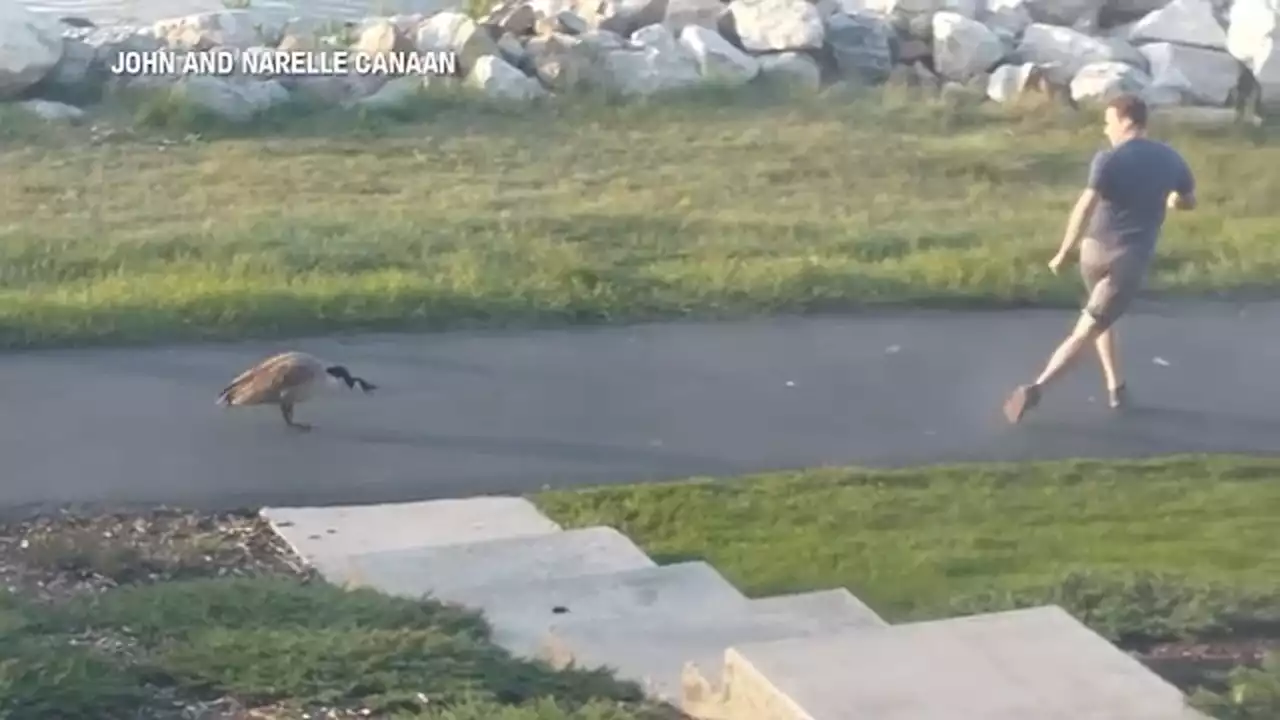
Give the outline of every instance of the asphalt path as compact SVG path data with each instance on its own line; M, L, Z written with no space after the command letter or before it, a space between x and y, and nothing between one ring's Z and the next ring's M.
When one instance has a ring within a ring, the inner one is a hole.
M1143 456L1195 452L1274 452L1280 449L1280 304L1180 306L1124 319L1119 343L1135 408L1120 415L1106 409L1096 358L1088 358L1019 426L1009 426L1000 415L1000 403L1013 385L1034 375L1075 315L1060 311L924 313L497 333L376 336L168 348L0 354L0 455L4 464L0 509L56 503L175 504L210 508L379 502L529 491L551 487L646 481L836 464L894 466L959 461ZM371 396L345 390L299 408L298 419L317 426L310 434L289 430L273 408L228 409L215 406L214 397L228 379L267 354L284 349L303 349L348 367L382 387Z

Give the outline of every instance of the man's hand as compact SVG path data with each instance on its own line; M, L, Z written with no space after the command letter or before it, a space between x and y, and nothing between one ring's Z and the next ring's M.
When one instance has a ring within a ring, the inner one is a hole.
M1194 193L1189 193L1184 195L1175 191L1169 194L1167 198L1167 209L1172 210L1180 210L1185 211L1194 209L1196 203Z
M1066 254L1062 252L1058 252L1048 263L1048 267L1053 274L1057 275L1059 272L1062 265L1066 260Z

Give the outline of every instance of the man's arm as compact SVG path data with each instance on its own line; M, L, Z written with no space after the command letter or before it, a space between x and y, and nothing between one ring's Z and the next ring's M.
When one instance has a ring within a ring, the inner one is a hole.
M1096 154L1091 162L1086 187L1077 200L1069 216L1063 239L1056 258L1059 263L1072 251L1079 242L1085 226L1097 205L1105 189L1109 175L1108 164L1110 153L1103 151Z
M1180 179L1174 190L1169 196L1167 202L1167 208L1186 211L1193 210L1197 204L1195 193L1195 182L1193 174L1184 160Z
M1098 191L1092 187L1088 187L1082 193L1076 202L1070 214L1058 256L1064 257L1073 250L1080 240L1086 223L1096 207L1100 196Z

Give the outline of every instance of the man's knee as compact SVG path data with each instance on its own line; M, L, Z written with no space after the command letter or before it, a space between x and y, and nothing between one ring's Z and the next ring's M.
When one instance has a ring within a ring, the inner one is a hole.
M1083 307L1081 317L1077 327L1080 332L1097 336L1111 327L1127 310L1132 297L1131 293L1118 290L1109 284L1099 286L1099 292L1095 293Z
M1081 314L1072 332L1073 336L1090 340L1095 340L1110 328L1114 321L1104 316L1085 309Z

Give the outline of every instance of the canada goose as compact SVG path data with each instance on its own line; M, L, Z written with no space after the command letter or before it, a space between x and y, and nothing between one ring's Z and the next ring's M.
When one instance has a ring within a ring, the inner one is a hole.
M267 358L235 378L218 396L217 404L229 407L270 404L279 404L285 424L304 431L312 428L309 424L293 422L294 406L312 397L316 391L328 385L336 385L339 380L345 382L348 388L360 387L366 394L377 387L359 377L352 376L344 366L327 364L312 355L300 352L285 352Z

